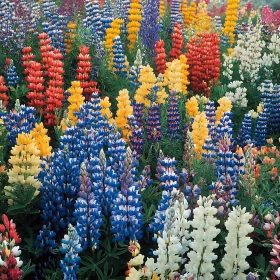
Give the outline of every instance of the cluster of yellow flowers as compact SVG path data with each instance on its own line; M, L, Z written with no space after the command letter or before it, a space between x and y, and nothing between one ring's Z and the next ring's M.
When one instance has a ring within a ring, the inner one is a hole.
M50 144L50 138L47 134L48 130L44 128L44 126L42 122L39 124L35 124L35 127L30 133L33 138L38 149L40 153L39 154L40 157L43 158L51 155L51 151L52 147L48 144Z
M80 106L84 103L84 96L82 95L83 91L83 90L80 85L80 81L73 81L71 82L71 86L68 90L68 91L70 94L68 101L70 104L68 107L68 119L73 123L71 124L76 125L77 123L77 119L75 115L74 117L74 113L79 111Z
M77 25L75 22L69 22L67 26L67 27L69 30L70 31L66 33L66 39L65 37L64 42L66 45L66 53L69 53L71 49L73 41L74 38L76 34L75 33L75 32Z
M165 1L164 0L160 0L159 10L160 18L163 18L165 13Z
M197 7L197 12L195 15L193 22L192 27L194 30L195 31L194 34L205 33L209 32L211 23L211 18L208 14L207 8L207 4L203 1L199 3Z
M110 104L109 97L104 97L106 98L101 99L100 104L101 108L102 106L101 113L104 118L106 114L109 123L112 124L114 123L114 119L112 117L112 112L110 110L111 102Z
M10 205L14 204L14 196L10 192L14 191L17 185L21 185L23 189L27 188L31 186L36 188L36 192L34 194L36 197L39 193L39 189L41 185L41 182L35 178L41 170L40 166L42 162L40 158L40 150L38 149L34 139L31 134L22 133L18 135L17 140L17 144L12 148L11 152L12 156L10 157L9 162L13 167L7 172L9 179L8 183L12 185L4 187L5 194L8 198L8 204Z
M189 7L186 9L182 9L183 19L185 27L190 27L190 26L193 22L195 17L196 9L197 7L195 2L191 2Z
M152 89L155 85L157 81L157 79L154 73L152 68L148 65L147 66L143 66L140 71L140 76L138 80L142 83L141 84L135 93L134 98L136 102L143 103L146 108L149 108L151 103L151 101L147 98L149 94L150 94Z
M234 31L238 17L238 11L240 0L228 0L226 11L226 14L224 27L223 31L224 35L228 35L229 37L229 43L233 45L235 36Z
M217 109L216 112L216 125L218 125L220 120L223 116L225 112L229 112L231 111L232 105L231 100L226 97L223 97L219 99L218 102L220 105Z
M167 66L164 76L165 76L165 85L169 87L169 91L174 91L178 93L182 92L183 94L187 94L187 85L189 84L188 77L189 72L188 71L187 59L184 55L180 55L180 59L175 59L171 62L169 62L165 65Z
M195 148L196 152L201 153L203 152L202 146L204 145L205 140L209 137L208 134L208 129L207 127L208 123L205 112L203 112L196 116L192 125L192 129L191 136L192 134L192 139L195 145Z
M195 118L199 113L200 115L199 110L199 106L197 98L194 96L192 97L187 101L185 106L186 108L187 115L191 117L191 118Z
M113 20L110 26L112 27L106 29L105 41L105 45L107 49L107 50L111 50L113 46L113 39L118 36L120 35L121 29L120 31L121 26L124 22L124 20L122 19L117 18Z
M134 47L137 39L137 35L140 29L140 23L142 19L141 12L142 5L139 2L139 0L131 0L130 8L129 13L129 17L128 15L129 22L127 25L128 39L130 42L128 45L129 50L132 50Z
M129 97L129 93L127 89L122 89L124 90L119 91L119 95L117 98L118 103L117 105L118 109L116 115L117 115L115 120L116 122L116 126L120 128L121 128L123 135L123 139L127 142L129 141L129 137L131 132L128 126L127 127L127 122L128 116L133 115L133 108L131 105Z

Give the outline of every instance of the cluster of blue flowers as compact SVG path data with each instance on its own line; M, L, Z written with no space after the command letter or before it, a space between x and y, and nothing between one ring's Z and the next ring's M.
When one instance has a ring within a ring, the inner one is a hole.
M245 146L248 144L252 143L252 118L250 114L245 114L243 119L241 128L238 135L237 140L238 145L243 148Z
M180 7L181 5L180 0L174 0L171 2L170 13L171 18L170 21L172 30L176 22L181 24L182 23L182 19L180 11Z
M6 77L8 87L9 86L16 87L20 80L19 76L17 75L16 68L14 64L12 59L11 59L9 64L7 68Z
M141 40L143 44L146 48L149 53L153 56L155 56L155 53L153 53L155 44L158 40L159 36L159 26L157 21L159 16L159 0L148 0L146 6L144 10L143 19L141 23L140 32Z
M131 129L130 143L130 147L134 156L139 160L143 152L144 147L143 132L137 121L136 121L134 116L129 116L128 119L128 124L130 125Z
M80 258L78 254L82 251L81 244L80 246L79 240L79 236L77 233L76 229L70 224L69 223L68 230L68 234L64 235L64 239L62 241L62 245L60 249L61 253L65 255L60 264L64 278L65 279L69 279L73 280L77 279L76 272L77 272L79 268Z
M36 116L35 118L36 110L32 107L28 107L24 105L20 105L18 100L17 100L15 105L15 109L10 111L9 114L5 114L3 117L3 120L6 126L6 128L8 132L8 138L9 140L13 146L16 144L16 139L19 133L28 133L34 128L37 121Z
M113 44L113 51L112 51L114 56L113 59L113 70L115 74L123 78L127 78L127 74L125 62L125 57L123 48L122 43L119 36L118 36L113 39L114 46Z

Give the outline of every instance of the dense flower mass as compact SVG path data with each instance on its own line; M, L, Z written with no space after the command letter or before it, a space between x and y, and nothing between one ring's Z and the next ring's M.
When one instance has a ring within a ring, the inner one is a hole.
M280 14L278 1L203 0L38 0L0 0L0 190L0 279L78 279L185 280L212 279L245 280L280 279L280 210L279 206L280 168L279 134L280 130Z

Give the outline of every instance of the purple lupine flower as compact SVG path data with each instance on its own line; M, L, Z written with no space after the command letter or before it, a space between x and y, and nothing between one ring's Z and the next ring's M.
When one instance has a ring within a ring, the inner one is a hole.
M143 13L143 20L141 21L140 34L142 42L149 54L153 57L155 56L155 45L158 40L159 36L159 26L157 22L159 17L159 0L148 0Z
M114 70L113 70L115 74L123 78L125 78L127 77L127 73L126 69L124 52L122 44L119 36L118 36L113 39L113 44L114 44L112 48L113 49L112 52L114 56L113 59L113 64Z
M178 98L177 100L176 94L173 90L171 93L170 91L170 97L168 102L168 106L167 125L167 131L169 135L173 138L179 138L180 133L180 116Z
M145 190L146 189L151 185L153 181L150 177L151 172L150 167L148 164L147 167L146 165L142 171L142 174L139 176L138 181L138 187L139 191Z
M279 133L280 131L280 86L278 85L274 85L271 95L270 115L268 122L268 133Z
M141 229L143 225L142 203L138 189L138 185L135 181L135 177L133 174L133 169L136 167L133 167L133 157L130 149L128 146L126 154L126 158L124 162L124 169L123 173L120 177L121 189L118 193L115 199L114 204L112 208L112 214L110 218L112 226L111 230L114 234L114 241L119 241L124 242L127 240L142 239L143 233Z
M60 6L59 11L58 11L60 15L64 15L68 17L69 18L70 16L70 18L75 16L75 14L81 14L83 10L84 6L84 0L62 0Z
M87 169L91 172L95 172L98 170L93 170L88 166L91 166L91 163L87 161L81 165L81 172L80 179L81 183L80 190L77 200L75 204L75 209L74 213L73 213L77 220L77 224L75 227L80 238L80 243L84 251L88 248L89 240L91 248L96 248L98 243L99 238L101 235L100 228L103 223L99 198L95 194L94 188L98 188L100 185L95 185L95 181L93 183L90 177L94 178L94 174L89 175ZM90 237L90 240L87 239Z
M133 109L133 114L135 118L135 119L138 123L139 127L143 129L143 115L144 117L143 113L144 105L143 103L136 102L135 104L134 102Z
M61 269L64 276L64 279L68 279L75 280L77 279L76 273L79 269L80 258L78 254L82 251L81 244L80 246L79 240L79 236L75 228L70 224L69 223L68 230L68 234L63 236L65 237L62 240L62 245L60 249L61 253L66 255L63 258L60 262Z
M160 112L160 108L158 104L154 102L153 102L148 110L148 116L146 126L146 131L147 139L153 142L156 142L160 140L161 138L161 131Z
M138 160L142 155L144 147L143 134L142 130L139 126L137 121L136 121L134 116L129 116L128 119L128 124L130 125L131 129L131 133L132 133L130 137L130 147L134 156Z

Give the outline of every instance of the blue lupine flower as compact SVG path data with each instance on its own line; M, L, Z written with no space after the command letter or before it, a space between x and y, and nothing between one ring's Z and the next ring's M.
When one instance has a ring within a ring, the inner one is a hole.
M179 178L177 169L176 168L177 161L173 158L168 157L164 157L163 159L159 161L160 166L157 166L157 171L160 177L160 182L159 186L164 190L169 192L173 190L173 188L178 188L178 182Z
M223 198L225 198L232 205L238 203L237 196L238 184L237 186L238 178L238 173L234 156L230 149L231 149L230 139L227 134L224 137L219 139L218 146L217 158L216 163L216 174L219 182L221 186L221 190L224 194Z
M80 130L84 130L85 129L88 131L94 130L99 132L97 133L103 137L103 144L106 144L108 140L108 136L111 129L111 127L108 122L101 114L100 98L98 97L98 93L93 93L92 96L91 101L87 102L80 107L79 112L75 113L75 115L78 119L77 125L76 125Z
M78 255L82 250L81 246L79 242L79 236L77 233L76 229L70 224L69 223L68 230L68 234L64 235L64 239L62 239L62 245L60 249L60 251L66 256L61 260L60 265L65 279L69 280L73 280L77 279L76 272L77 272L79 268L80 258Z
M173 30L173 28L175 23L178 22L176 23L181 23L180 12L180 0L172 0L171 5L171 9L170 13L171 17L170 22Z
M142 203L138 189L138 184L134 181L135 177L133 174L133 159L132 154L130 148L127 148L126 158L124 162L124 169L123 173L120 177L121 189L118 193L115 199L115 203L112 207L112 214L110 218L112 227L111 226L111 230L114 234L114 241L119 241L124 242L127 240L142 239L143 233L141 229L143 225Z
M209 100L206 105L205 112L208 123L207 127L208 129L208 134L212 139L216 137L216 126L215 128L216 117L215 106L213 101Z
M151 172L150 167L148 164L147 167L146 165L142 171L142 174L139 176L138 181L138 190L141 191L147 189L153 182L153 181L150 177Z
M20 79L16 72L16 67L15 67L12 59L11 59L7 69L6 78L8 87L9 86L16 87L17 84L19 83Z
M99 197L95 195L97 188L101 187L90 179L99 174L94 173L93 174L94 170L90 168L92 163L86 162L81 165L81 174L80 178L81 182L80 191L77 200L75 204L75 209L74 213L73 213L77 220L77 224L75 227L80 238L80 243L83 249L83 250L87 250L89 241L87 237L90 237L90 244L92 248L96 248L98 243L99 238L101 234L99 230L103 222L102 218L100 202ZM87 169L92 172L89 176Z
M266 111L266 109L264 109L264 111L259 113L258 115L257 122L254 133L254 142L257 147L260 148L260 147L265 145L266 143L267 129L268 115Z
M202 155L209 163L214 163L215 160L217 155L217 149L216 145L213 144L213 140L210 138L206 139L205 138L204 145L202 146L203 150Z
M103 10L103 16L101 20L102 24L103 34L105 34L106 29L109 28L110 28L111 22L112 22L114 18L113 14L113 10L112 6L111 1L107 0L104 1Z
M53 249L57 248L58 246L58 245L55 240L56 234L55 232L51 230L51 224L48 224L48 226L44 225L37 236L35 243L36 247L42 248L41 255L47 254L49 252Z
M161 234L164 228L164 224L166 216L166 211L169 207L173 198L178 192L178 190L177 189L173 189L170 193L170 191L162 191L162 197L160 201L159 200L158 208L156 212L154 217L154 221L150 224L148 230L155 234Z
M32 107L27 107L24 105L20 105L18 99L16 102L15 109L10 111L9 115L3 116L3 120L5 125L8 132L8 138L13 146L16 144L16 139L19 133L28 133L34 128L36 123L37 123L37 120L35 116L36 110Z
M167 125L167 131L170 136L174 138L179 138L180 130L180 116L178 99L176 97L176 93L172 91L170 94L170 97L168 102L168 106Z
M124 160L126 156L125 142L121 136L121 135L117 130L115 126L113 126L113 127L110 134L109 135L108 146L108 150L107 152L109 157L108 160L108 165L110 165L118 175L122 174L124 166Z
M150 55L155 56L155 45L158 40L159 36L159 26L157 22L159 17L159 0L148 0L146 5L143 9L143 19L141 23L140 32L141 40L143 44L146 48Z
M270 114L270 116L268 122L268 132L271 133L279 133L280 131L280 87L279 85L275 85L271 94Z
M232 148L234 144L233 131L233 126L234 126L232 122L232 112L225 112L218 125L216 128L216 138L212 139L214 146L220 139L224 139L226 135L227 136L230 142L230 149Z
M127 72L125 63L125 59L123 47L119 36L118 36L113 39L114 46L113 44L112 50L114 57L113 56L113 61L114 73L119 76L125 78L127 77Z
M242 147L242 148L248 144L250 144L252 141L252 118L250 114L245 114L242 122L242 126L239 132L239 134L236 140L238 145Z

